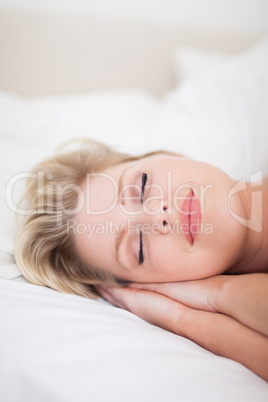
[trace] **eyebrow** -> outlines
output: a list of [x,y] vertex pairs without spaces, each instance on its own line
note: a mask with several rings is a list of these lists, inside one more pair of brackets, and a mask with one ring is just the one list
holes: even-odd
[[126,228],[123,228],[120,233],[119,235],[116,239],[115,248],[115,254],[117,262],[121,265],[120,266],[126,270],[128,270],[121,262],[119,258],[119,251],[122,243],[127,231],[126,232]]
[[123,178],[126,171],[129,170],[130,167],[128,167],[124,169],[120,176],[118,183],[118,190],[117,197],[118,201],[122,203],[122,205],[125,205],[125,203],[122,197],[123,183]]

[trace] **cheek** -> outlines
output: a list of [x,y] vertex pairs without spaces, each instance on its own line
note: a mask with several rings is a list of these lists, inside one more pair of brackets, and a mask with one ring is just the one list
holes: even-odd
[[217,274],[221,272],[221,267],[217,266],[217,262],[219,255],[212,242],[211,245],[211,251],[209,246],[204,244],[200,245],[196,244],[195,248],[190,248],[186,240],[183,235],[179,236],[165,235],[167,236],[161,236],[157,239],[155,239],[150,256],[150,260],[155,280],[165,282],[174,281],[199,279],[208,276]]
[[150,248],[149,252],[151,265],[157,269],[162,271],[167,272],[171,270],[175,267],[176,268],[183,259],[183,256],[187,256],[183,246],[183,239],[180,239],[181,236],[173,235],[167,234],[169,235],[157,235],[152,238],[150,244]]
[[199,198],[201,207],[201,214],[204,221],[211,224],[224,223],[229,220],[230,216],[228,205],[228,195],[233,185],[233,183],[227,175],[223,174],[219,174],[210,181],[208,180],[205,185],[200,185],[200,189],[198,193]]

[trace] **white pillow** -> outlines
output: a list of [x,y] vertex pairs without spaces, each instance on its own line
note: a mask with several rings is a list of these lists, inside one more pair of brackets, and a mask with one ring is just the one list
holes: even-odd
[[253,45],[244,51],[237,53],[223,53],[215,51],[202,50],[184,46],[179,47],[174,49],[172,53],[172,60],[173,70],[177,79],[177,85],[179,85],[183,82],[188,81],[198,80],[206,78],[211,79],[216,77],[223,82],[224,77],[228,80],[233,77],[239,70],[239,74],[235,76],[237,80],[251,80],[255,81],[263,78],[265,81],[267,78],[267,70],[266,66],[267,60],[268,35],[261,38]]
[[18,95],[0,91],[0,106],[1,114],[0,127],[1,139],[5,139],[20,145],[44,147],[51,150],[66,140],[84,137],[94,138],[109,143],[123,151],[136,153],[142,152],[144,148],[143,127],[145,122],[154,116],[159,101],[154,96],[138,90],[119,90],[115,91],[93,91],[89,93],[64,96],[54,96],[25,98]]
[[174,53],[174,67],[177,75],[182,74],[180,85],[166,96],[162,104],[162,113],[156,124],[162,134],[169,141],[177,137],[175,145],[194,158],[201,159],[218,166],[237,179],[244,177],[248,179],[250,174],[263,168],[263,175],[268,174],[268,160],[267,156],[268,144],[268,112],[268,38],[265,38],[250,49],[237,55],[229,56],[186,48],[179,48]]
[[[184,74],[182,83],[161,100],[141,91],[136,90],[102,91],[66,96],[24,98],[14,94],[0,92],[0,192],[4,194],[7,183],[14,174],[31,169],[34,164],[51,154],[58,145],[71,138],[90,137],[112,144],[119,150],[132,153],[141,153],[155,149],[165,149],[183,153],[191,157],[211,163],[221,168],[234,178],[248,177],[256,170],[263,169],[265,174],[268,170],[267,150],[268,146],[268,39],[248,51],[228,58],[188,49],[179,49],[177,56]],[[0,235],[2,239],[0,246],[0,265],[6,266],[8,259],[10,267],[9,274],[14,276],[14,263],[12,245],[16,230],[14,214],[6,205],[5,198],[0,197]],[[14,196],[17,201],[22,191],[22,182],[14,187]],[[6,269],[1,276],[6,277]]]
[[216,69],[223,66],[225,62],[231,58],[231,55],[218,52],[214,51],[208,51],[192,48],[185,46],[181,46],[173,50],[172,57],[173,71],[174,71],[178,86],[179,85],[187,80],[191,80],[194,78],[198,78],[202,77],[206,73],[211,72]]

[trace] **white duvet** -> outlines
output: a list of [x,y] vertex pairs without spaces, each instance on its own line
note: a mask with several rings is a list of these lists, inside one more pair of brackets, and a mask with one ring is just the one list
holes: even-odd
[[16,229],[12,208],[20,196],[23,186],[18,174],[27,171],[42,158],[47,156],[64,140],[79,137],[92,137],[112,144],[121,150],[137,153],[160,148],[174,150],[217,165],[239,180],[261,169],[264,176],[268,171],[268,49],[267,40],[243,54],[227,58],[220,55],[202,53],[189,49],[178,49],[174,56],[182,79],[179,86],[160,100],[137,90],[90,93],[66,97],[34,98],[25,99],[13,94],[0,92],[0,278],[0,399],[6,402],[89,401],[234,401],[268,401],[268,384],[239,363],[214,355],[190,341],[148,324],[129,312],[113,307],[101,299],[94,301],[29,284],[21,276],[12,256]]

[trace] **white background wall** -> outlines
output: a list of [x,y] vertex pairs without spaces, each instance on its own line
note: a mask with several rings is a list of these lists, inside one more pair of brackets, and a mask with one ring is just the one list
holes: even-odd
[[83,12],[113,16],[122,16],[135,17],[147,19],[171,21],[176,21],[187,26],[230,29],[230,31],[242,31],[247,30],[251,31],[268,30],[268,0],[0,0],[0,7],[3,6],[10,8],[52,10],[59,10]]

